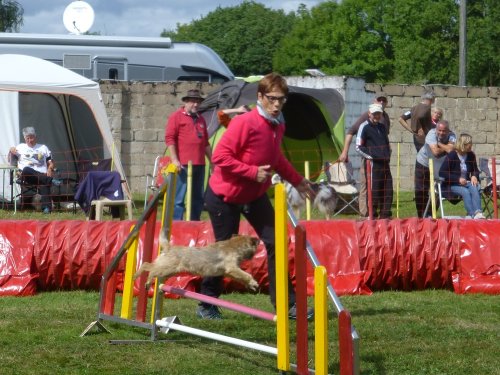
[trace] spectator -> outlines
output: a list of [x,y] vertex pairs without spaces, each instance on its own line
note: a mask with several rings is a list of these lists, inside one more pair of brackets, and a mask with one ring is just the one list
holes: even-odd
[[198,106],[204,100],[198,89],[189,90],[182,100],[185,104],[169,117],[166,127],[165,140],[172,163],[176,166],[178,174],[177,179],[173,218],[175,220],[183,220],[185,209],[185,200],[187,189],[187,172],[188,162],[192,161],[192,203],[190,219],[199,222],[204,203],[203,200],[205,177],[205,155],[210,163],[211,160],[211,148],[208,141],[208,135],[206,123],[203,117],[198,114]]
[[431,120],[433,124],[433,127],[436,127],[438,122],[442,119],[443,114],[443,110],[442,109],[438,107],[434,107],[431,112]]
[[371,104],[369,107],[369,118],[361,124],[356,141],[356,151],[371,164],[371,184],[372,196],[373,218],[391,218],[392,214],[391,208],[393,197],[393,186],[392,177],[390,169],[390,159],[391,151],[386,127],[380,123],[383,111],[382,105],[378,104]]
[[456,141],[456,137],[454,133],[449,130],[449,122],[445,120],[440,120],[435,129],[431,129],[428,133],[425,139],[425,145],[421,148],[416,157],[414,182],[415,186],[415,201],[418,218],[422,218],[429,198],[430,177],[429,164],[429,159],[433,159],[434,177],[438,177],[440,168],[445,156],[454,149],[454,145]]
[[[231,120],[231,124],[222,136],[213,154],[214,171],[209,180],[205,200],[216,242],[228,239],[238,232],[241,214],[246,218],[266,247],[270,300],[276,308],[275,261],[275,230],[274,211],[266,191],[271,185],[271,176],[275,172],[296,187],[299,192],[310,197],[315,197],[309,181],[300,175],[284,156],[281,150],[281,142],[285,132],[285,126],[282,109],[287,100],[288,86],[285,79],[277,74],[271,73],[260,79],[257,90],[257,106],[249,112],[235,117]],[[222,291],[222,277],[209,277],[203,279],[200,293],[218,298]],[[199,317],[207,319],[220,319],[221,315],[218,307],[202,302],[196,311]],[[294,289],[289,279],[289,316],[294,319],[296,314]]]
[[[344,146],[341,154],[339,157],[339,161],[344,162],[348,161],[348,156],[349,148],[353,138],[358,132],[361,124],[369,119],[369,111],[365,111],[348,130],[344,142]],[[365,159],[361,157],[361,160],[359,172],[359,183],[360,187],[359,194],[359,199],[358,199],[360,215],[363,217],[368,217],[367,196],[367,188],[365,176]],[[388,115],[385,111],[385,108],[387,104],[387,98],[385,95],[381,95],[376,98],[374,103],[382,104],[383,112],[379,122],[386,127],[387,135],[390,131],[390,119]]]
[[439,172],[439,176],[444,179],[442,186],[443,194],[460,195],[463,200],[467,215],[475,219],[485,219],[481,207],[480,187],[479,178],[479,170],[477,165],[476,156],[472,149],[472,138],[469,134],[461,133],[456,143],[455,149],[448,153],[441,166]]
[[43,214],[49,214],[52,210],[52,203],[50,195],[50,188],[52,184],[57,185],[61,185],[61,181],[57,179],[53,178],[55,166],[53,161],[51,152],[47,146],[42,144],[37,144],[37,139],[36,132],[34,127],[24,127],[22,132],[25,142],[15,147],[11,147],[9,151],[9,159],[13,160],[17,160],[17,166],[20,172],[20,179],[22,184],[36,186],[41,198],[41,206]]
[[[431,91],[427,91],[421,96],[422,102],[416,105],[409,111],[405,112],[399,119],[399,123],[407,130],[413,134],[414,144],[417,152],[421,149],[425,142],[425,137],[430,130],[434,127],[431,115],[431,106],[435,100],[435,94]],[[411,123],[409,126],[407,120],[411,119]]]

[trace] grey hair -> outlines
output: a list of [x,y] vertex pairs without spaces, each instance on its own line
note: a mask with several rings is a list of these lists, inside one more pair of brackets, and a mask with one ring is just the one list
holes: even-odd
[[422,100],[433,100],[435,97],[436,96],[434,92],[432,91],[427,91],[423,93],[421,97]]
[[27,136],[28,135],[32,135],[36,136],[36,132],[34,127],[26,127],[22,129],[23,137]]
[[439,120],[436,126],[437,128],[439,125],[443,125],[448,129],[450,128],[449,121],[447,120],[441,119],[443,120]]

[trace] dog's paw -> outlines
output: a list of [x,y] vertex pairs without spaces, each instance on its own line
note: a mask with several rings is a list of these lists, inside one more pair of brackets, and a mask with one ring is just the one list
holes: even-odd
[[258,290],[259,286],[259,285],[256,280],[253,279],[249,282],[248,287],[249,289],[255,292],[256,291]]

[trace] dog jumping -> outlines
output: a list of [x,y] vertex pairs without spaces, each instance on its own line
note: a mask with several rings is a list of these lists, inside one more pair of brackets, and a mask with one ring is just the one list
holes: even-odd
[[237,235],[228,240],[216,242],[203,247],[171,246],[162,233],[160,237],[160,245],[162,250],[160,254],[153,263],[144,262],[135,274],[133,279],[137,279],[143,272],[148,271],[149,273],[146,284],[148,290],[153,278],[167,278],[181,272],[187,272],[204,277],[221,276],[227,276],[246,285],[251,291],[256,291],[259,285],[255,279],[248,273],[242,270],[239,265],[242,261],[251,259],[255,254],[259,240],[256,238],[246,235]]

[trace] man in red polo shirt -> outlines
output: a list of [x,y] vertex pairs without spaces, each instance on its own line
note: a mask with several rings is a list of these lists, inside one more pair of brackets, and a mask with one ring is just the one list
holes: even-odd
[[192,161],[192,203],[190,219],[196,221],[200,220],[201,213],[203,209],[204,201],[205,157],[205,155],[210,163],[212,154],[208,139],[207,126],[203,116],[198,114],[198,108],[203,99],[198,90],[194,89],[189,91],[182,99],[184,105],[171,115],[166,126],[165,140],[172,162],[177,168],[178,174],[176,186],[176,194],[175,198],[173,220],[182,220],[184,216],[185,206],[185,198],[187,190],[187,170],[188,162]]

